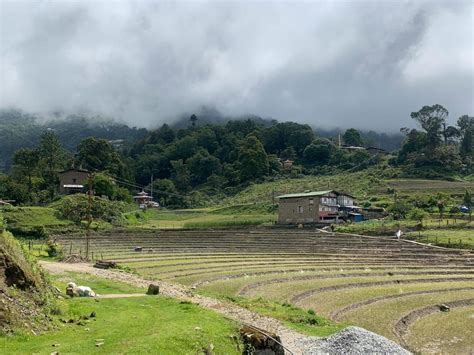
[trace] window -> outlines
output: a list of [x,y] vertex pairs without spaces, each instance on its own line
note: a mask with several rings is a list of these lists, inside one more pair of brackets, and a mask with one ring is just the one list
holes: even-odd
[[301,213],[299,214],[303,213],[303,206],[298,206],[298,213]]
[[309,204],[312,205],[314,204],[314,199],[310,198],[312,199],[309,199]]
[[74,184],[75,183],[77,182],[77,179],[75,178],[72,179]]

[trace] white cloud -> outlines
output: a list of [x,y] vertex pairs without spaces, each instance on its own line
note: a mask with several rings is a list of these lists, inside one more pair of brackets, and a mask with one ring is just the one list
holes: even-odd
[[90,2],[3,2],[0,6],[0,106],[14,105],[37,113],[60,108],[67,111],[86,110],[116,117],[135,125],[154,125],[203,105],[213,105],[223,112],[231,114],[251,113],[327,126],[352,126],[381,129],[394,129],[409,124],[409,113],[427,104],[441,103],[455,115],[473,112],[473,7],[471,2],[365,2],[320,1],[295,3],[271,2],[138,2],[118,1]]

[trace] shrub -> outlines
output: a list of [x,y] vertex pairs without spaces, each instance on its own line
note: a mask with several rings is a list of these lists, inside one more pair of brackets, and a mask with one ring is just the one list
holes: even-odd
[[61,250],[60,246],[56,241],[52,239],[48,239],[47,244],[47,252],[49,257],[56,257],[60,255],[61,255]]
[[[83,194],[75,194],[77,195],[68,196],[62,199],[57,208],[61,216],[78,224],[83,220],[87,219],[88,215],[88,196]],[[125,206],[123,202],[112,201],[98,197],[93,198],[91,213],[93,219],[106,221],[111,223],[120,219],[121,214],[124,210]]]

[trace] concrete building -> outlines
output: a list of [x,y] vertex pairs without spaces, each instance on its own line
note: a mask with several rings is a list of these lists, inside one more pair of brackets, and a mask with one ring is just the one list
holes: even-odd
[[278,224],[297,224],[310,223],[333,222],[337,221],[338,215],[337,194],[331,190],[326,191],[319,191],[282,195],[278,197],[279,201],[279,209]]
[[89,172],[84,169],[80,169],[72,168],[59,172],[59,178],[60,182],[59,191],[62,194],[72,194],[80,192],[83,192],[84,186],[89,176]]

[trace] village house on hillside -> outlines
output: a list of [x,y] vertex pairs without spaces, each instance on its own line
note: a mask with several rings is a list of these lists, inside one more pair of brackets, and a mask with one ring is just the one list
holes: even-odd
[[75,168],[72,168],[59,172],[59,178],[60,182],[59,191],[62,194],[72,194],[82,192],[89,175],[89,171],[82,169]]
[[282,195],[278,197],[279,201],[279,207],[278,224],[293,224],[316,223],[337,223],[341,217],[357,221],[362,220],[363,215],[357,212],[360,207],[354,206],[354,198],[349,194],[332,190],[326,190]]

